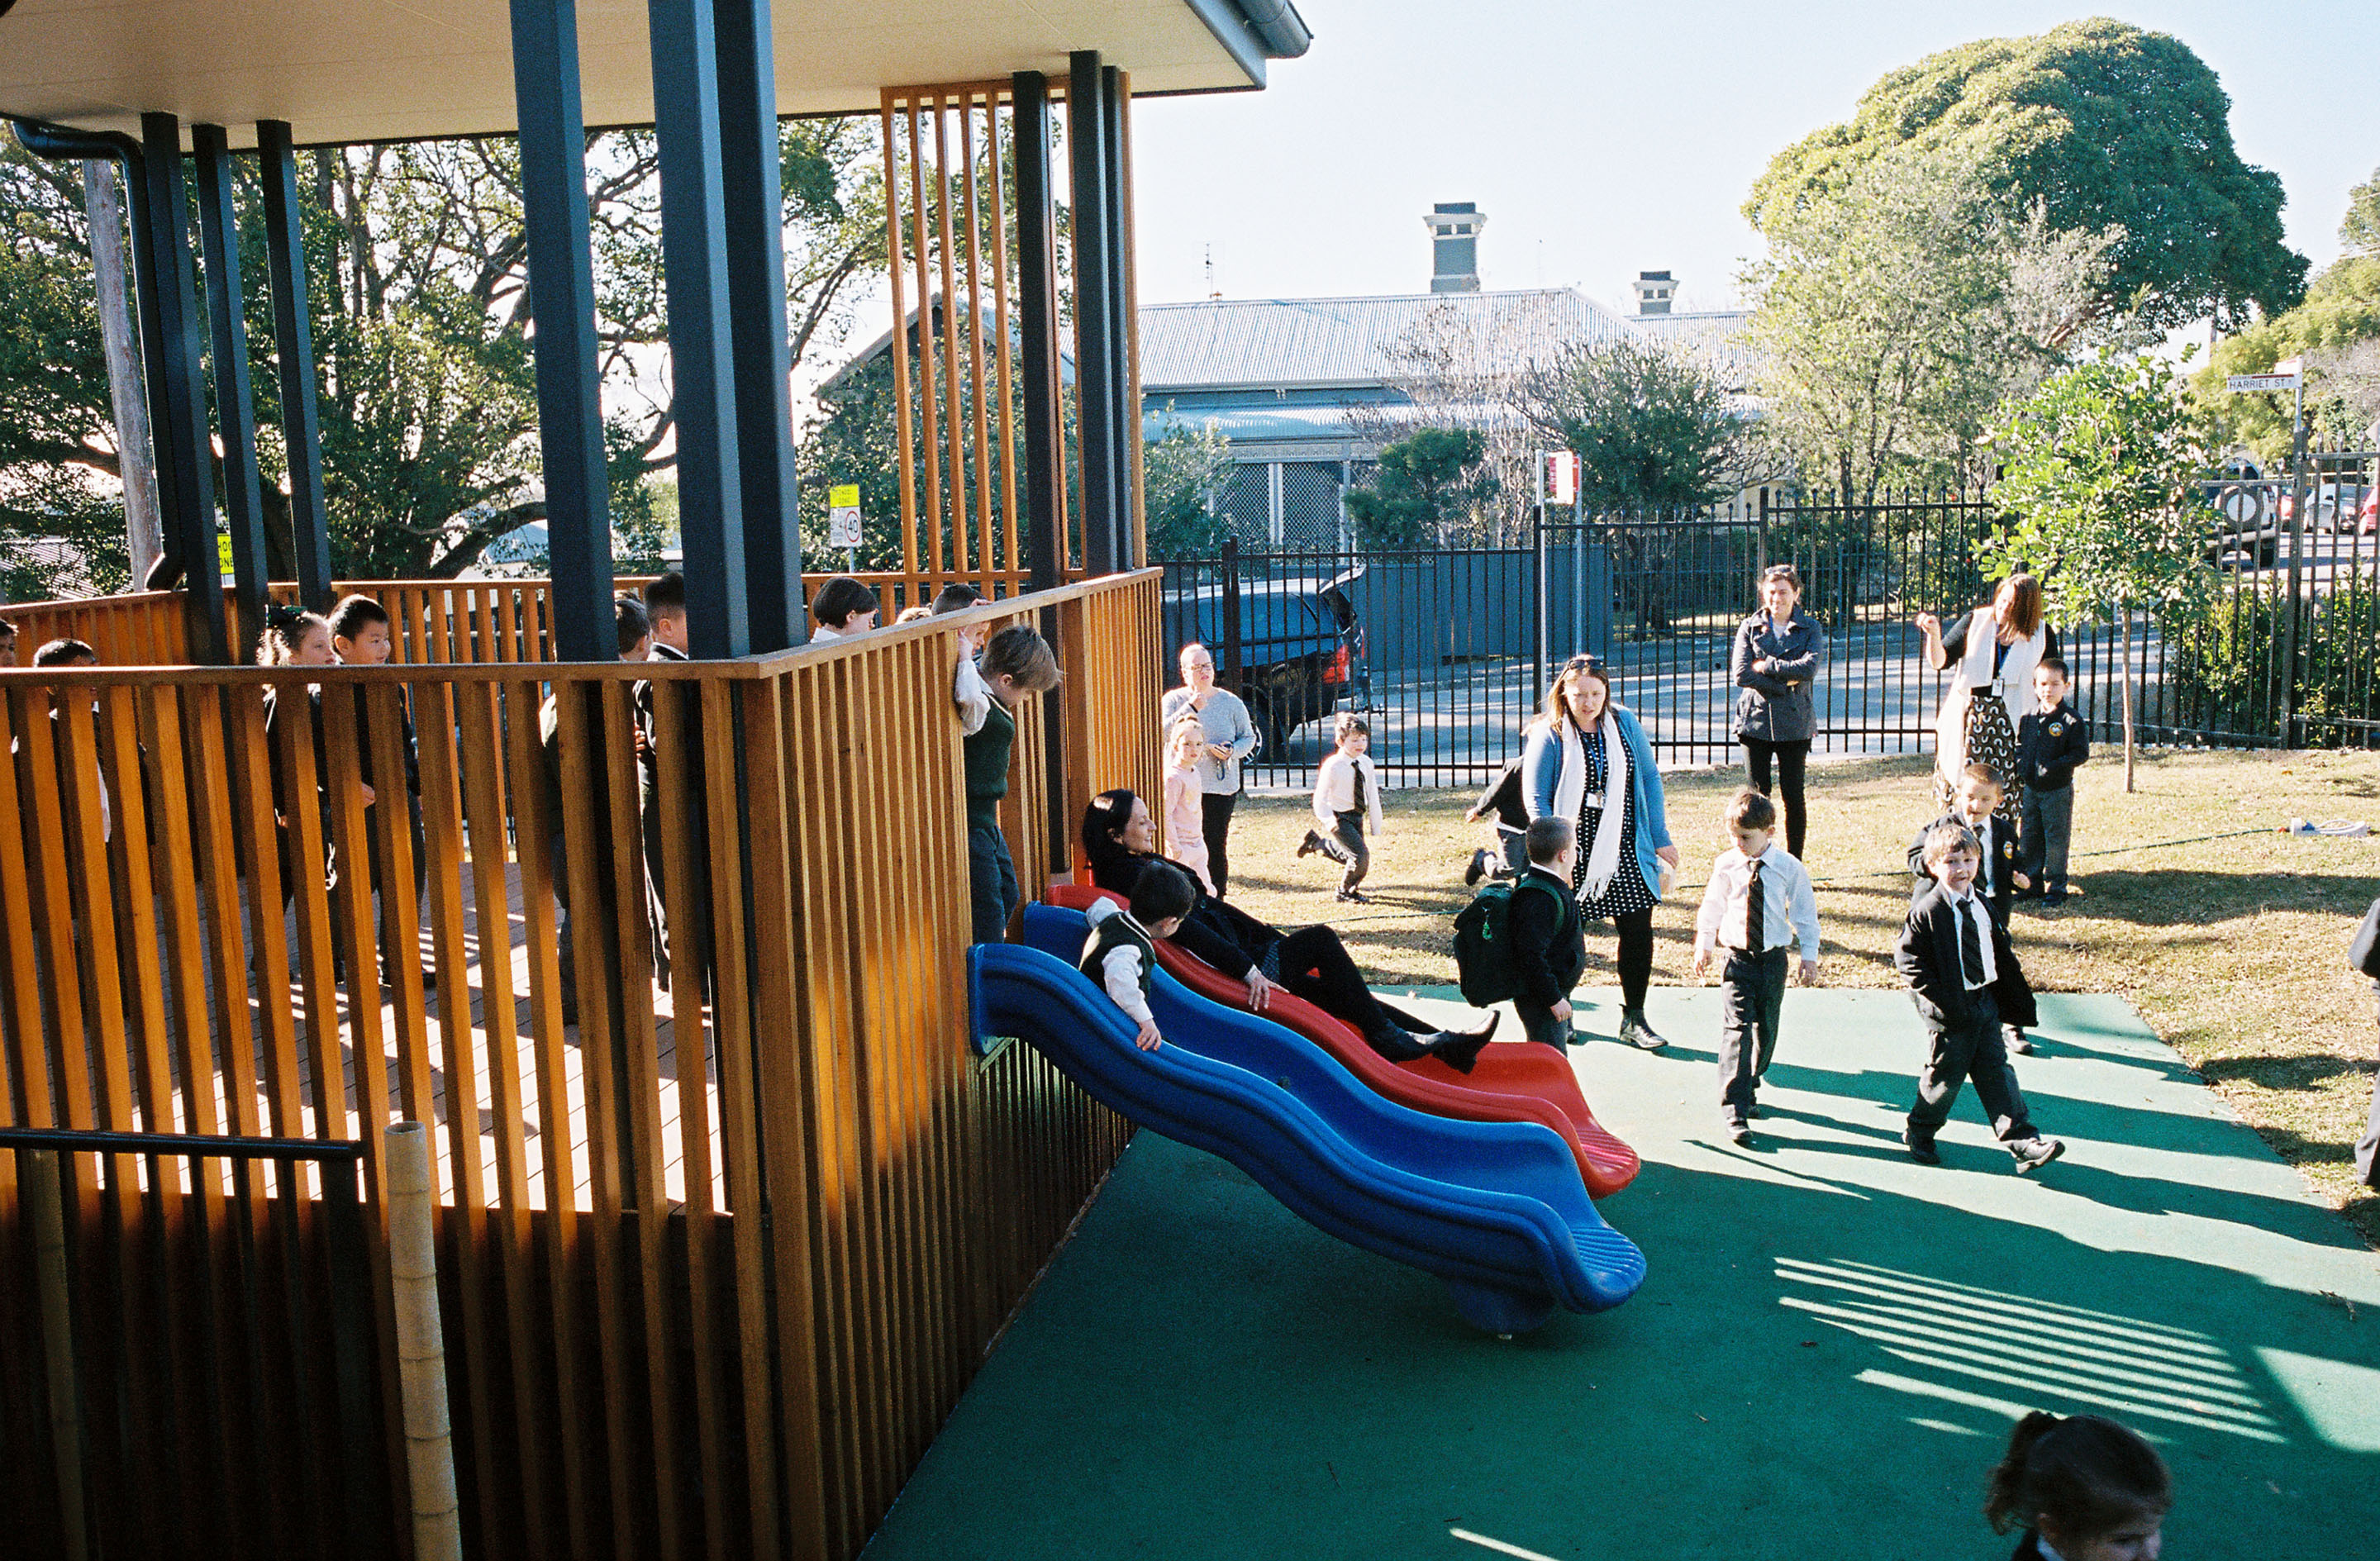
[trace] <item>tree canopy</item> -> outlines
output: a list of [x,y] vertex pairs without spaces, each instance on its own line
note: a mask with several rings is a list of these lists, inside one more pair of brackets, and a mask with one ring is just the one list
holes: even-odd
[[1178,424],[1147,444],[1144,458],[1144,502],[1148,555],[1155,560],[1216,557],[1232,526],[1220,499],[1236,474],[1229,440],[1211,418],[1198,429]]
[[1475,430],[1432,428],[1421,430],[1381,449],[1376,477],[1368,486],[1348,490],[1344,501],[1361,543],[1367,548],[1394,549],[1431,546],[1476,526],[1480,509],[1493,501],[1500,489],[1500,479],[1488,468],[1488,454],[1486,438]]
[[2380,253],[2350,256],[2325,269],[2298,307],[2222,340],[2192,383],[2212,443],[2223,449],[2245,445],[2268,464],[2283,459],[2291,445],[2292,396],[2282,393],[2228,393],[2224,387],[2228,375],[2267,372],[2283,357],[2303,357],[2308,420],[2315,433],[2358,440],[2380,415]]
[[1821,129],[1777,154],[1752,190],[1743,212],[1762,233],[1773,235],[1803,211],[1848,188],[1862,171],[1905,149],[1941,153],[1971,170],[2004,216],[2018,220],[2037,201],[2052,232],[2118,234],[2096,303],[2103,312],[2135,312],[2145,324],[2168,329],[2213,313],[2227,325],[2245,321],[2252,308],[2273,315],[2294,306],[2303,290],[2307,262],[2283,245],[2281,183],[2274,173],[2244,163],[2234,148],[2228,122],[2229,102],[2213,71],[2181,41],[2103,18],[2061,25],[2040,36],[1974,41],[1886,75],[1864,95],[1852,120]]
[[1588,510],[1696,509],[1713,502],[1742,487],[1747,472],[1745,425],[1730,405],[1726,389],[1702,362],[1645,340],[1625,337],[1575,350],[1530,383],[1526,403],[1532,420],[1547,440],[1579,455],[1581,497]]

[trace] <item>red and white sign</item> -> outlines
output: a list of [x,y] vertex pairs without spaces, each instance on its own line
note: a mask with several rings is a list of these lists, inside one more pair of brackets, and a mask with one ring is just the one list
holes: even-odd
[[1579,458],[1573,451],[1538,453],[1538,503],[1548,506],[1574,504],[1577,498],[1580,469]]

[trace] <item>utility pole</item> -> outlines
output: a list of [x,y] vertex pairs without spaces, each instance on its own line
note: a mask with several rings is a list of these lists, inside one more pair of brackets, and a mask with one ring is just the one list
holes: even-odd
[[109,381],[126,512],[128,554],[134,586],[145,581],[163,552],[152,444],[127,279],[122,195],[114,161],[91,158],[82,164],[103,345]]

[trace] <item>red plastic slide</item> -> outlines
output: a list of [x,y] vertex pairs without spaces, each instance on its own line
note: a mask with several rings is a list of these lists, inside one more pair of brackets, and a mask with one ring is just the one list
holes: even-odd
[[[1588,1193],[1598,1199],[1618,1192],[1633,1180],[1641,1164],[1634,1151],[1595,1121],[1567,1059],[1533,1042],[1491,1043],[1483,1049],[1468,1075],[1431,1057],[1396,1065],[1380,1057],[1352,1027],[1301,998],[1281,991],[1271,998],[1264,1015],[1318,1045],[1379,1095],[1410,1107],[1450,1119],[1478,1121],[1535,1121],[1555,1131],[1572,1150]],[[1247,1009],[1245,986],[1162,939],[1157,945],[1160,966],[1193,991],[1227,1007]],[[1081,911],[1101,898],[1122,904],[1123,897],[1087,885],[1055,885],[1046,896],[1051,904]]]

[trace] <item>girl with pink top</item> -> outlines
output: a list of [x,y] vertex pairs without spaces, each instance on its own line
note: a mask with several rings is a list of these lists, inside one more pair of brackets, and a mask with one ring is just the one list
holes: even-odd
[[1211,895],[1217,891],[1208,873],[1208,849],[1204,834],[1203,787],[1196,768],[1205,752],[1206,737],[1202,725],[1195,716],[1176,721],[1168,734],[1166,765],[1163,777],[1164,821],[1168,854],[1178,864],[1195,872],[1204,891]]

